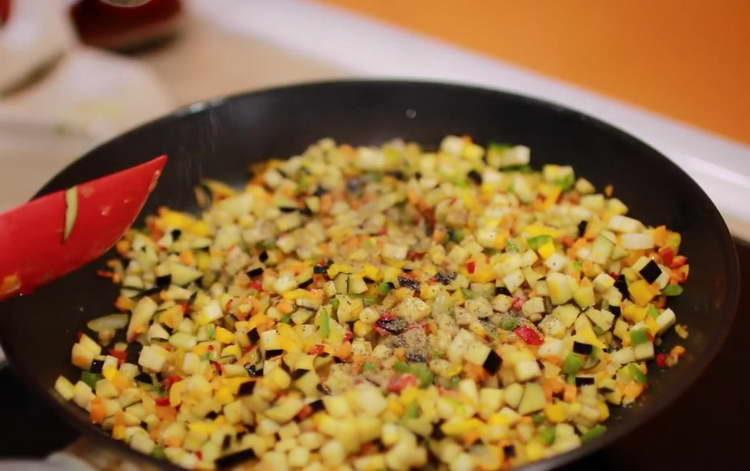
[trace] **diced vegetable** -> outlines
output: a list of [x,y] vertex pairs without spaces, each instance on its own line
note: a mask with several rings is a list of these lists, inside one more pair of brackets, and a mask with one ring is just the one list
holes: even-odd
[[[661,336],[673,326],[680,339],[689,333],[666,304],[685,287],[691,270],[686,255],[679,253],[681,236],[663,226],[649,227],[633,217],[610,185],[599,191],[567,165],[547,164],[538,172],[529,167],[530,150],[524,146],[490,145],[486,149],[466,136],[446,136],[435,152],[396,139],[379,147],[350,147],[325,138],[295,157],[253,165],[251,182],[238,190],[216,181],[204,181],[198,190],[200,215],[160,208],[143,229],[132,229],[115,247],[120,256],[99,273],[121,287],[115,313],[94,319],[76,337],[70,361],[82,371],[75,385],[60,375],[53,386],[59,395],[84,409],[92,422],[136,450],[188,470],[236,467],[255,469],[355,470],[404,469],[498,470],[529,464],[573,449],[604,433],[611,406],[630,405],[647,392],[648,370],[674,366],[686,352],[680,344],[665,352]],[[69,235],[76,217],[67,215],[65,233]]]

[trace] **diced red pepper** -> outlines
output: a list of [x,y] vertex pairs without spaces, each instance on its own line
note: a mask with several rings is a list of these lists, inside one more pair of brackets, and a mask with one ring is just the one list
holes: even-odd
[[467,266],[467,271],[471,274],[473,274],[475,272],[476,268],[476,262],[474,261],[469,261],[466,266]]
[[262,282],[259,280],[253,280],[249,285],[249,287],[258,291],[263,291],[263,289]]
[[298,420],[303,420],[311,416],[314,412],[313,408],[308,404],[304,406],[303,407],[297,415]]
[[671,266],[674,258],[674,250],[670,247],[662,247],[658,252],[662,260],[663,264],[667,266]]
[[513,331],[519,337],[526,343],[530,345],[541,345],[544,341],[543,336],[538,332],[532,328],[527,326],[520,326]]
[[679,268],[687,264],[687,257],[686,257],[682,255],[677,255],[679,256],[675,256],[672,262],[669,266],[671,267],[669,268],[675,269]]
[[165,387],[168,391],[172,386],[174,384],[177,382],[182,381],[182,377],[178,375],[171,375],[164,380],[165,386]]
[[511,308],[515,310],[521,310],[524,303],[525,303],[526,299],[524,296],[513,297]]
[[308,351],[308,354],[313,355],[318,355],[324,352],[326,347],[322,344],[315,344],[317,345],[313,345]]
[[200,460],[204,459],[203,458],[203,456],[202,451],[198,450],[200,451],[196,451],[196,457]]
[[418,381],[415,375],[409,374],[400,374],[402,375],[395,376],[389,381],[388,388],[389,392],[399,393],[408,387],[413,386],[417,386]]
[[155,401],[156,405],[161,406],[167,406],[170,404],[169,399],[168,397],[159,397],[155,399]]
[[223,370],[223,368],[221,364],[215,361],[212,361],[211,363],[218,375],[221,375]]
[[668,366],[667,364],[667,360],[668,356],[664,353],[658,353],[655,358],[656,363],[658,367],[662,368],[666,368]]
[[124,350],[120,350],[110,349],[108,354],[118,359],[118,364],[126,363],[127,359],[127,352]]
[[343,341],[346,342],[351,341],[353,338],[353,333],[352,331],[348,331],[344,334]]
[[114,277],[114,272],[105,270],[97,270],[96,275],[103,278],[108,278],[110,279]]

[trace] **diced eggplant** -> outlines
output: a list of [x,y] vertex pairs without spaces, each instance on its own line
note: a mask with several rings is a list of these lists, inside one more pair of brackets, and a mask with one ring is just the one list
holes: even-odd
[[650,259],[645,266],[639,270],[640,275],[649,283],[653,283],[661,276],[662,272],[660,268],[656,262]]
[[573,349],[574,353],[580,354],[583,355],[587,355],[591,354],[593,350],[593,346],[589,344],[576,341],[574,341],[573,345]]
[[483,366],[486,371],[492,375],[496,374],[499,370],[502,364],[502,359],[494,350],[490,350],[482,366]]

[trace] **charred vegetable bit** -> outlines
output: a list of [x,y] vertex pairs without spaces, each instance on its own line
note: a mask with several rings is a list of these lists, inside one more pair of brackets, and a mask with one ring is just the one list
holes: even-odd
[[648,388],[648,371],[674,366],[686,352],[680,345],[663,351],[662,335],[688,336],[669,303],[689,277],[690,265],[680,250],[681,236],[663,226],[651,227],[628,215],[628,207],[609,190],[599,191],[567,165],[545,165],[536,172],[530,165],[531,149],[521,145],[479,145],[467,137],[447,136],[434,151],[398,139],[378,147],[353,147],[325,139],[286,161],[273,160],[253,166],[251,181],[240,190],[209,179],[199,187],[203,210],[196,215],[161,207],[142,229],[132,229],[116,246],[121,259],[111,261],[102,273],[121,289],[112,310],[87,323],[71,348],[71,361],[81,374],[72,381],[60,375],[54,386],[59,395],[85,410],[92,422],[136,450],[186,469],[242,468],[264,470],[508,470],[569,451],[603,434],[611,408],[635,404]]

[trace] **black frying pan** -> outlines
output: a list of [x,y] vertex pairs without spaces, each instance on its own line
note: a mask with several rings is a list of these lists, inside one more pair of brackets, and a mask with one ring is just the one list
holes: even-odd
[[[93,150],[59,174],[38,193],[43,194],[125,168],[166,152],[171,159],[143,214],[151,213],[161,204],[183,209],[194,209],[193,188],[201,178],[209,177],[239,184],[245,180],[248,163],[266,158],[293,155],[325,135],[350,144],[378,144],[395,136],[436,146],[445,134],[469,134],[482,144],[491,141],[525,144],[532,148],[532,163],[536,166],[549,162],[569,164],[600,188],[609,183],[635,216],[652,226],[664,223],[683,234],[683,250],[689,257],[692,271],[684,293],[672,303],[680,321],[689,325],[690,337],[683,343],[689,351],[677,368],[652,372],[649,392],[637,407],[613,409],[608,433],[574,451],[530,466],[539,469],[562,465],[601,448],[646,422],[690,386],[715,355],[728,332],[736,310],[739,294],[739,270],[733,241],[715,206],[693,180],[657,151],[626,133],[593,118],[556,105],[511,94],[470,87],[432,83],[377,81],[344,81],[277,88],[193,105],[136,129]],[[76,405],[62,401],[51,388],[60,372],[74,378],[79,373],[70,363],[70,349],[77,331],[90,319],[110,312],[117,293],[116,286],[94,275],[100,260],[26,297],[0,304],[0,339],[11,364],[29,386],[81,430],[134,459],[142,456],[100,431]],[[674,333],[666,338],[667,349],[675,343]]]

